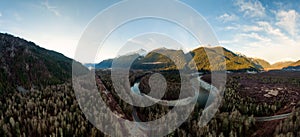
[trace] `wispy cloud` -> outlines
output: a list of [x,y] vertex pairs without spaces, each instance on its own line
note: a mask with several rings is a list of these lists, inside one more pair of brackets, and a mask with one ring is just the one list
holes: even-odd
[[235,24],[233,25],[227,26],[221,29],[226,30],[237,30],[241,32],[259,32],[264,30],[264,28],[260,26],[257,25],[259,24],[251,25],[245,25]]
[[277,22],[276,25],[288,32],[290,35],[295,36],[297,32],[297,21],[299,18],[299,13],[294,10],[290,10],[286,11],[285,10],[281,10],[277,12],[276,15]]
[[49,0],[47,0],[41,3],[43,7],[44,7],[55,15],[57,16],[61,16],[61,15],[58,9],[56,8],[58,7],[52,6],[50,5],[48,1]]
[[228,30],[235,30],[239,29],[239,26],[227,26],[221,29]]
[[258,32],[263,30],[263,28],[259,26],[255,25],[243,25],[241,29],[245,32]]
[[228,14],[226,13],[222,15],[218,17],[217,16],[217,20],[218,20],[225,23],[225,22],[236,21],[240,18],[234,14]]
[[264,37],[256,33],[252,32],[253,33],[247,33],[239,34],[243,37],[248,38],[260,41],[268,42],[272,40],[268,39],[270,38]]
[[265,32],[266,33],[272,36],[282,37],[286,37],[284,33],[279,29],[278,28],[274,28],[269,22],[263,21],[258,21],[257,24],[258,26],[262,27]]
[[261,17],[265,16],[265,9],[263,5],[257,0],[251,0],[247,1],[243,0],[237,0],[235,4],[235,5],[239,7],[239,11],[243,12],[244,14],[244,16],[249,17]]
[[0,17],[2,17],[2,13],[0,11]]
[[[263,21],[257,21],[251,26],[245,26],[249,28],[242,28],[246,25],[241,25],[238,32],[230,39],[226,40],[222,40],[221,43],[225,46],[233,48],[233,51],[241,52],[251,57],[257,57],[262,58],[274,63],[283,59],[287,58],[295,60],[299,60],[299,54],[300,48],[298,44],[296,44],[300,42],[300,39],[294,39],[286,34],[282,32],[282,30],[278,28],[276,24],[273,24],[269,22]],[[248,32],[244,31],[248,29]]]
[[221,40],[219,41],[222,46],[227,45],[231,45],[231,44],[239,42],[239,40],[237,39],[234,39],[230,40]]

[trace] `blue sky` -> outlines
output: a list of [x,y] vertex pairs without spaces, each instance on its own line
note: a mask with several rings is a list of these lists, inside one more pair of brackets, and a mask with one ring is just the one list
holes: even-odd
[[[183,0],[181,1],[192,7],[202,15],[212,27],[221,45],[233,51],[241,53],[251,57],[256,57],[264,59],[273,63],[277,61],[290,60],[300,60],[300,34],[299,30],[300,24],[300,1],[296,0],[282,1],[256,0]],[[88,24],[97,14],[118,1],[116,0],[99,0],[95,1],[87,0],[88,1],[70,0],[63,1],[57,0],[29,0],[25,1],[13,0],[0,1],[0,32],[6,32],[26,39],[34,42],[38,45],[46,48],[60,52],[69,57],[73,58],[76,49],[77,43],[82,33]],[[99,57],[97,57],[96,62],[106,58],[110,58],[117,55],[118,45],[136,34],[151,31],[163,31],[179,41],[185,41],[187,50],[199,47],[198,43],[175,26],[165,22],[154,20],[145,20],[143,21],[135,21],[116,32],[117,33],[107,40],[106,46],[102,47]]]

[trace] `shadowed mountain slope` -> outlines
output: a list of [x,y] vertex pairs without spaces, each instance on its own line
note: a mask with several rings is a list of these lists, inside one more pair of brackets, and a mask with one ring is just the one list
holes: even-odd
[[62,83],[70,79],[72,74],[72,64],[73,60],[64,56],[64,55],[57,52],[48,50],[40,47],[31,42],[25,40],[8,34],[4,34],[0,33],[0,92],[12,90],[16,89],[17,87],[28,90],[33,87],[40,87],[46,85],[57,84]]

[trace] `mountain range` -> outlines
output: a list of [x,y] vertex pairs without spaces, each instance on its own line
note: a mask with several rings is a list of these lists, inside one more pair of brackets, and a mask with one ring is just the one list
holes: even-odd
[[[147,53],[148,54],[141,55],[136,52],[133,54],[127,54],[123,56],[120,56],[114,59],[110,59],[104,60],[97,64],[91,65],[90,63],[89,66],[93,66],[97,69],[104,69],[111,68],[114,60],[119,63],[115,64],[123,64],[130,63],[127,61],[131,60],[132,64],[132,69],[148,69],[167,70],[182,69],[186,67],[192,67],[192,60],[195,62],[197,70],[201,71],[222,70],[225,66],[219,63],[223,61],[220,59],[225,59],[226,64],[226,70],[233,71],[240,71],[253,70],[258,71],[267,70],[280,70],[287,67],[292,66],[300,66],[300,61],[295,62],[289,61],[283,62],[279,62],[272,64],[265,60],[257,58],[252,58],[244,56],[246,55],[237,54],[223,47],[200,47],[193,50],[185,54],[182,50],[175,50],[171,49],[163,48],[156,49]],[[223,50],[224,56],[214,51]],[[209,61],[207,54],[213,57]],[[135,56],[138,60],[132,61]],[[173,62],[173,61],[177,62],[178,66]]]

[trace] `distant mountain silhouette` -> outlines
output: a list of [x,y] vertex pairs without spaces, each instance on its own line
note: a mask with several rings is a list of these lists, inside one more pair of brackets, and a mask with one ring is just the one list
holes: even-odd
[[266,69],[269,70],[280,70],[284,68],[289,66],[295,62],[291,61],[284,61],[282,62],[278,62],[273,64],[268,68]]
[[262,59],[256,58],[249,58],[251,61],[260,66],[263,68],[270,68],[271,66],[271,64],[267,61]]
[[98,64],[95,65],[95,68],[99,68],[97,69],[102,68],[111,68],[113,59],[106,59],[108,60],[104,60]]

